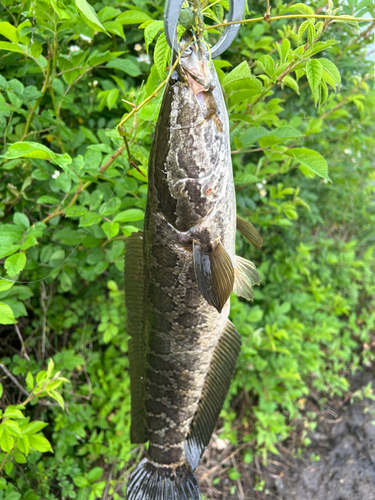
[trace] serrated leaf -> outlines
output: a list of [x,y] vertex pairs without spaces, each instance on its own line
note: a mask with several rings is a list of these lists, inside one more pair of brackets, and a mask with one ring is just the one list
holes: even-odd
[[81,16],[85,22],[87,24],[96,31],[100,31],[104,33],[108,34],[106,30],[100,22],[94,9],[86,0],[75,0],[75,4],[79,11]]
[[298,39],[301,40],[302,40],[304,34],[308,28],[308,27],[311,22],[309,19],[305,21],[299,26],[298,33]]
[[319,60],[314,59],[308,61],[306,65],[306,73],[307,77],[312,93],[315,103],[317,103],[319,96],[319,86],[321,82],[323,73],[323,68]]
[[25,253],[20,252],[22,253],[17,253],[9,257],[5,260],[4,266],[9,276],[12,277],[18,274],[24,269],[26,262],[26,257]]
[[340,88],[341,82],[341,76],[339,71],[335,64],[333,62],[326,58],[319,58],[318,61],[320,62],[323,67],[324,71],[328,73],[334,80],[338,85],[339,89]]
[[152,22],[146,26],[144,33],[145,43],[146,52],[148,53],[148,50],[149,46],[152,42],[157,34],[160,30],[164,29],[164,22],[162,21],[154,21]]
[[14,43],[18,43],[19,39],[19,35],[17,30],[14,26],[7,22],[0,22],[0,34],[7,38],[12,42]]
[[116,35],[120,37],[125,41],[125,36],[122,24],[116,20],[114,21],[109,21],[104,23],[103,25],[104,29],[108,31],[108,32]]
[[302,14],[309,15],[314,15],[314,10],[310,7],[302,3],[298,3],[288,7],[288,10],[290,10],[298,12]]
[[319,104],[320,106],[324,104],[324,103],[327,99],[329,94],[327,86],[324,80],[321,82],[320,89],[320,100]]
[[328,166],[326,160],[317,152],[307,148],[293,148],[284,152],[283,154],[290,157],[294,159],[299,163],[326,180],[330,180],[328,173]]
[[170,59],[171,55],[171,50],[168,44],[164,33],[161,33],[156,43],[154,53],[154,62],[160,77],[163,79],[167,64]]
[[225,86],[229,84],[234,81],[239,80],[246,78],[250,78],[252,76],[251,73],[248,63],[244,60],[242,63],[233,69],[230,73],[226,74],[224,79],[223,82],[223,86]]

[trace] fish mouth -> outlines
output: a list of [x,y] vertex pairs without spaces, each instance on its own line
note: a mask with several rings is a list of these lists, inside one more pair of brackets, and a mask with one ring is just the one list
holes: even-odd
[[211,87],[211,78],[204,45],[201,41],[196,44],[192,43],[186,47],[181,57],[181,66],[193,91],[196,96],[201,92],[207,92]]

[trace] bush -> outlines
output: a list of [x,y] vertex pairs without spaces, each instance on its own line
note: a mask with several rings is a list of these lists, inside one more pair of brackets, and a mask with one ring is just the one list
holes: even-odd
[[[2,217],[0,255],[4,265],[0,287],[0,313],[4,342],[1,348],[4,394],[0,462],[4,475],[0,480],[0,499],[50,500],[63,497],[93,500],[107,494],[119,499],[130,463],[143,451],[129,444],[130,402],[123,288],[124,240],[142,225],[147,189],[147,163],[169,57],[161,22],[162,4],[135,0],[132,5],[113,0],[103,2],[30,0],[22,3],[4,0],[0,8],[0,135],[4,141],[1,160],[0,189]],[[261,254],[238,238],[239,253],[255,261],[263,280],[252,305],[233,297],[231,318],[243,337],[243,346],[232,387],[223,414],[223,437],[244,442],[264,456],[289,435],[298,420],[304,420],[306,430],[314,425],[314,414],[306,411],[309,394],[321,401],[332,395],[342,396],[348,389],[347,374],[373,362],[374,298],[374,216],[372,152],[375,145],[372,111],[375,101],[371,62],[365,54],[370,40],[364,25],[358,33],[355,23],[283,19],[244,25],[225,58],[214,62],[228,103],[238,211],[261,228],[265,243]],[[353,1],[338,14],[374,16],[372,5]],[[272,15],[310,13],[312,7],[277,3]],[[223,15],[222,1],[207,12],[213,22],[221,22]],[[259,16],[259,5],[248,4],[253,18]],[[244,423],[239,429],[231,424],[238,416]],[[123,137],[127,138],[131,157],[127,157]],[[133,109],[152,97],[137,113]],[[230,406],[235,395],[237,406]]]

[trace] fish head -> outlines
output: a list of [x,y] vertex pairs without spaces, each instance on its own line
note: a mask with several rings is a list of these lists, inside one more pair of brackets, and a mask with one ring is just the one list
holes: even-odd
[[203,92],[209,91],[211,87],[211,75],[207,59],[205,44],[200,40],[195,42],[192,38],[191,32],[186,32],[183,36],[180,44],[182,52],[181,57],[180,64],[178,68],[181,75],[184,80],[187,81],[196,96]]

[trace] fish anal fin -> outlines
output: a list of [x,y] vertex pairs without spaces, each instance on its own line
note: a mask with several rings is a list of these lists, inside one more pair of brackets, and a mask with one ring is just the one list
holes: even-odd
[[160,464],[160,466],[151,462],[144,458],[138,465],[132,473],[127,487],[126,498],[128,500],[200,500],[201,498],[197,480],[190,465],[186,463],[176,465],[168,466]]
[[260,250],[263,244],[263,240],[259,233],[252,224],[248,221],[242,218],[237,215],[237,228],[244,237],[255,247]]
[[211,362],[205,381],[200,401],[189,431],[185,445],[185,452],[191,467],[195,469],[203,452],[208,445],[219,415],[221,411],[228,392],[241,346],[241,338],[232,323],[228,321],[215,348]]
[[241,257],[237,256],[235,258],[234,273],[235,271],[235,280],[233,290],[236,295],[240,296],[249,300],[253,300],[254,298],[253,285],[260,285],[260,277],[253,263]]
[[146,345],[144,321],[145,314],[144,309],[144,275],[143,252],[143,231],[130,234],[126,241],[125,260],[125,302],[127,310],[127,332],[131,338],[128,345],[129,364],[129,368],[131,384],[131,439],[132,443],[143,443],[148,440],[147,419],[145,404],[145,357]]
[[219,313],[220,313],[228,299],[233,289],[234,281],[234,270],[232,262],[228,254],[220,242],[211,250],[205,251],[199,243],[193,242],[193,257],[195,274],[199,290],[208,303],[216,308]]

